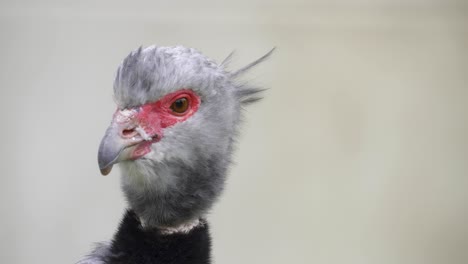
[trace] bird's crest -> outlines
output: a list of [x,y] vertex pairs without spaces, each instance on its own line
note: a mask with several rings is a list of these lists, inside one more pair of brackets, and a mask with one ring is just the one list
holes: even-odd
[[[260,93],[267,89],[256,87],[251,85],[246,82],[238,81],[236,94],[238,98],[243,105],[247,105],[258,101],[262,99]],[[245,74],[250,70],[261,63],[267,60],[272,54],[276,48],[273,48],[267,53],[258,59],[239,69],[233,72],[229,73],[231,79],[235,80]],[[235,52],[234,50],[226,57],[220,65],[225,68],[231,61]]]

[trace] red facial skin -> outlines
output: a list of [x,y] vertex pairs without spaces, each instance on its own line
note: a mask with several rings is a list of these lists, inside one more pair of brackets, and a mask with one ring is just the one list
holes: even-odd
[[[151,151],[150,145],[159,141],[163,136],[163,130],[168,127],[175,125],[177,123],[184,121],[193,115],[198,110],[200,103],[200,98],[196,93],[188,89],[183,89],[166,95],[156,102],[148,103],[137,108],[137,113],[135,117],[139,126],[147,133],[153,140],[140,142],[131,155],[131,159],[137,159],[145,155]],[[174,112],[171,108],[172,103],[181,98],[186,98],[188,102],[187,110],[182,113]]]

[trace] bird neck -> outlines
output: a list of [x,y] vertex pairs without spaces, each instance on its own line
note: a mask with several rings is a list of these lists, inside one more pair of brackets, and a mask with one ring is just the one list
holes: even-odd
[[[203,225],[206,223],[197,219],[196,219],[191,221],[185,222],[177,226],[160,226],[156,228],[154,228],[159,230],[161,234],[165,235],[180,234],[186,234],[190,233],[193,229],[201,225]],[[140,219],[143,228],[148,229],[148,228],[152,228],[147,226],[143,223],[143,219]]]
[[197,225],[191,226],[185,226],[185,228],[144,228],[141,223],[138,217],[134,212],[129,210],[125,215],[114,238],[110,247],[110,253],[107,263],[137,263],[141,264],[152,263],[193,263],[206,264],[210,263],[210,257],[211,241],[207,223],[203,220],[199,220]]

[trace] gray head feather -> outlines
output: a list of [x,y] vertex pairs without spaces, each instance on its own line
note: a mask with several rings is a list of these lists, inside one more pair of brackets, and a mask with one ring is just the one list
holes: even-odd
[[197,113],[185,121],[165,129],[163,138],[152,146],[152,151],[143,158],[121,163],[122,173],[122,187],[129,203],[132,208],[147,226],[172,226],[200,217],[208,211],[223,189],[227,170],[231,162],[232,153],[242,113],[242,105],[254,102],[260,99],[259,95],[262,90],[240,81],[238,78],[269,57],[273,50],[259,59],[236,71],[230,73],[225,67],[231,58],[232,54],[220,65],[193,49],[180,46],[172,47],[162,47],[152,46],[144,49],[140,48],[130,53],[119,66],[114,85],[115,99],[120,109],[133,107],[156,101],[167,94],[182,89],[192,89],[201,97],[201,103]]

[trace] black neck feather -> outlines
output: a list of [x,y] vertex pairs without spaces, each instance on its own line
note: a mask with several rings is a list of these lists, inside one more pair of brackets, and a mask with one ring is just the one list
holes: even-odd
[[110,253],[104,262],[111,264],[121,264],[125,263],[140,264],[151,264],[155,263],[162,264],[206,264],[210,263],[210,254],[211,242],[207,223],[202,220],[203,224],[193,228],[188,234],[179,233],[167,235],[163,234],[157,229],[149,229],[143,228],[137,215],[132,211],[127,211],[113,240],[110,249]]

